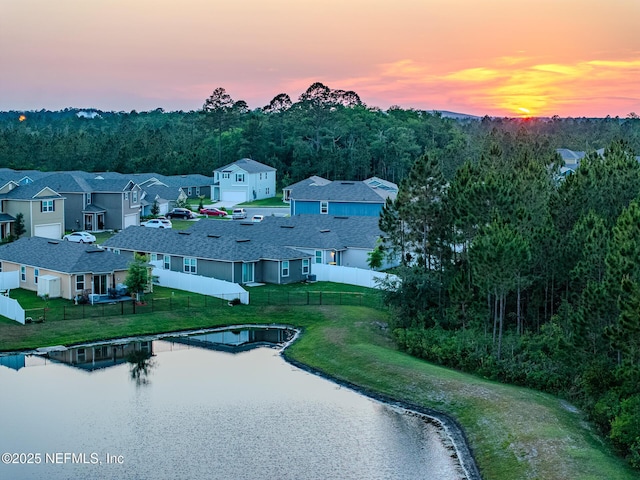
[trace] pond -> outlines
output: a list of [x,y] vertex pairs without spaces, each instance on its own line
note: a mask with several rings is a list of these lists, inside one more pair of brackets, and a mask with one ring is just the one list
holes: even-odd
[[291,340],[292,330],[243,330],[204,332],[196,335],[88,345],[76,348],[0,357],[0,455],[0,478],[25,479],[101,478],[141,479],[178,478],[255,479],[466,479],[450,440],[440,425],[421,415],[381,403],[288,364],[273,346]]

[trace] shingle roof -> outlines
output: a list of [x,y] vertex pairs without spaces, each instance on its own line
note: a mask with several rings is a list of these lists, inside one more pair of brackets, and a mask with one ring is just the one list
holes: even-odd
[[55,189],[51,188],[45,178],[44,178],[25,185],[21,185],[2,195],[3,198],[18,200],[33,200],[44,188],[45,190],[48,186],[50,190],[54,190],[54,194],[44,195],[36,198],[39,200],[41,199],[62,198],[62,197]]
[[109,239],[103,244],[106,247],[137,251],[157,253],[225,261],[239,261],[252,262],[262,260],[286,260],[304,258],[308,258],[308,255],[292,249],[240,235],[218,235],[195,231],[181,231],[130,226]]
[[231,163],[219,168],[218,168],[213,171],[223,171],[228,169],[233,166],[237,166],[242,169],[249,173],[255,173],[275,171],[277,170],[273,167],[269,166],[248,158],[244,158]]
[[54,240],[38,237],[25,238],[0,246],[0,260],[71,274],[80,273],[110,273],[117,270],[124,270],[128,268],[129,260],[124,257],[91,245],[87,245],[70,242]]
[[356,216],[352,217],[337,217],[325,215],[297,215],[290,217],[283,217],[267,216],[260,222],[227,221],[215,220],[203,220],[196,222],[190,227],[189,231],[207,234],[213,234],[235,238],[248,238],[255,241],[268,242],[273,245],[287,247],[309,249],[328,249],[343,250],[347,248],[356,248],[373,249],[382,232],[379,228],[377,217]]
[[284,188],[289,190],[296,188],[300,186],[308,186],[313,184],[318,185],[325,185],[331,183],[331,181],[319,176],[314,175],[305,179],[288,186]]
[[368,185],[361,181],[334,181],[325,185],[309,184],[300,184],[291,190],[291,200],[326,201],[357,202],[376,203],[384,203],[386,197],[383,198],[382,193],[378,193]]

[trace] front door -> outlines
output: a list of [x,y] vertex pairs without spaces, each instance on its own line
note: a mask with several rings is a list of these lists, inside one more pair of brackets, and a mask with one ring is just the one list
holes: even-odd
[[94,230],[93,225],[93,214],[85,214],[84,217],[84,230],[88,231],[92,231]]
[[254,281],[254,263],[243,263],[242,266],[242,282],[243,284],[250,283]]
[[93,293],[96,294],[105,295],[108,293],[107,280],[107,275],[93,275]]

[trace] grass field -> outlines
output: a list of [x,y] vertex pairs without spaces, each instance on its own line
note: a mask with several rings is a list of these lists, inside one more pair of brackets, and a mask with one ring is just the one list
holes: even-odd
[[[212,302],[207,310],[187,312],[160,312],[81,320],[60,320],[23,326],[6,319],[0,319],[0,350],[78,343],[84,341],[225,325],[256,323],[282,323],[302,327],[302,337],[287,350],[287,356],[329,376],[396,399],[443,412],[457,419],[464,429],[485,480],[541,479],[545,480],[586,479],[638,479],[638,474],[630,470],[591,429],[581,414],[560,399],[531,390],[504,385],[426,363],[396,350],[387,327],[387,312],[366,306],[338,305],[265,306],[249,305],[230,307],[223,303]],[[329,284],[286,287],[256,287],[262,289],[299,294],[310,288],[347,294],[367,291],[350,286]],[[194,295],[166,289],[155,289],[157,298],[172,295],[177,298]],[[34,305],[44,300],[36,298],[28,300]]]

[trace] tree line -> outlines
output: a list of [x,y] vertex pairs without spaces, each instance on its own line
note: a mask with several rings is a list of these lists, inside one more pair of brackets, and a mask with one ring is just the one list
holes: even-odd
[[383,252],[403,258],[398,271],[399,280],[385,283],[384,298],[394,313],[394,334],[401,348],[424,359],[505,382],[519,384],[560,395],[581,406],[624,457],[640,468],[640,164],[627,143],[614,140],[601,155],[594,151],[585,157],[575,174],[560,175],[561,157],[541,145],[536,136],[493,130],[478,161],[465,162],[448,181],[437,156],[422,155],[402,183],[396,201],[388,200],[381,214],[380,227],[385,232]]
[[383,110],[365,105],[356,92],[329,88],[321,83],[314,83],[295,100],[285,93],[278,94],[263,108],[250,109],[244,100],[234,100],[224,88],[216,88],[198,111],[107,112],[91,110],[90,118],[80,110],[24,112],[0,112],[0,166],[20,169],[110,171],[125,173],[154,172],[169,175],[198,173],[211,176],[214,169],[244,157],[251,158],[277,168],[280,187],[313,175],[320,175],[330,179],[359,180],[375,176],[399,183],[408,173],[415,159],[424,154],[438,158],[447,179],[466,161],[479,159],[491,130],[497,129],[515,137],[524,131],[536,136],[543,147],[550,149],[562,147],[578,150],[598,149],[618,138],[625,138],[636,150],[640,150],[640,128],[637,121],[616,118],[598,119],[532,119],[528,121],[504,118],[462,119],[449,118],[438,113],[395,107]]

